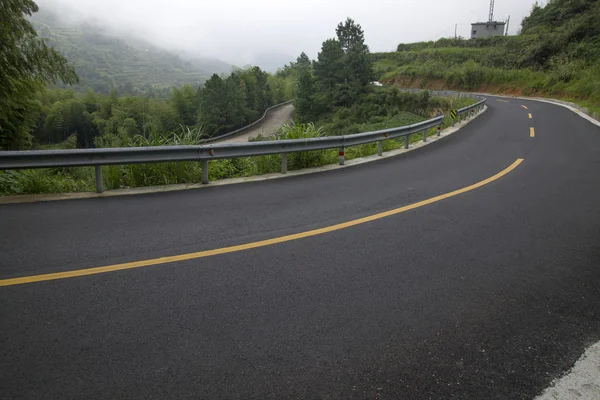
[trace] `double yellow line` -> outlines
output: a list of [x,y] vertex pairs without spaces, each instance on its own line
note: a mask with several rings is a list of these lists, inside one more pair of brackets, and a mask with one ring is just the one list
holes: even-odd
[[456,196],[474,190],[497,180],[511,172],[522,163],[524,159],[518,159],[502,171],[484,180],[469,186],[422,201],[384,212],[338,224],[322,228],[260,241],[217,249],[137,261],[119,264],[83,269],[6,279],[0,280],[0,286],[8,286],[63,279],[99,274],[146,267],[176,262],[203,258],[218,255],[248,250],[311,237],[344,229],[374,221],[402,213]]

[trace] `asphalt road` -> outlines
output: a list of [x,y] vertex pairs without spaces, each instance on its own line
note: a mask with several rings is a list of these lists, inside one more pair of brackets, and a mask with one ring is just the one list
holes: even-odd
[[233,137],[215,142],[220,144],[229,143],[233,143],[248,142],[250,138],[254,138],[260,135],[264,137],[267,137],[275,133],[284,125],[293,119],[294,111],[293,104],[286,104],[269,111],[264,120],[256,126],[245,131],[241,134]]
[[0,399],[531,399],[572,366],[587,346],[600,340],[600,129],[566,109],[554,105],[511,99],[508,104],[490,97],[487,112],[454,135],[406,155],[334,171],[263,182],[146,195],[0,206],[0,279],[95,267],[226,247],[321,228],[411,204],[479,182],[505,169],[519,158],[525,159],[515,170],[481,188],[409,211],[333,232],[264,247],[136,269],[50,281],[0,287]]

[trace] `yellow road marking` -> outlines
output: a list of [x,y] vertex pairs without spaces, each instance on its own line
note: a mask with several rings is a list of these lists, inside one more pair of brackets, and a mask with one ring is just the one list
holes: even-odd
[[322,228],[255,242],[222,248],[172,256],[98,267],[53,273],[0,280],[0,286],[8,286],[77,277],[132,269],[201,258],[258,248],[319,235],[351,227],[384,218],[418,208],[474,190],[499,179],[515,169],[525,160],[517,159],[513,164],[495,175],[472,185],[422,201],[384,212],[334,225]]
[[500,99],[497,99],[497,101],[502,102],[509,103],[509,101]]
[[528,109],[528,107],[524,105],[521,106],[525,109]]
[[534,127],[530,127],[530,137],[533,138],[535,137],[535,131]]
[[532,115],[530,112],[528,115],[529,119],[532,119]]

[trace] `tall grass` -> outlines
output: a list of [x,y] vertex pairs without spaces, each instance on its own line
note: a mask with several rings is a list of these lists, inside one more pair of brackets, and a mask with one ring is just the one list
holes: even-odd
[[0,171],[0,194],[7,195],[29,194],[52,193],[61,193],[93,190],[94,184],[88,180],[83,180],[71,175],[63,169],[39,169],[35,170],[5,171]]
[[[133,187],[191,183],[198,182],[201,176],[200,162],[168,162],[163,163],[118,165],[103,167],[104,182],[106,189],[114,189],[124,187]],[[202,137],[202,128],[191,128],[182,126],[181,131],[166,135],[152,134],[146,137],[139,135],[132,137],[102,137],[106,140],[114,147],[141,147],[164,146],[195,145],[199,143]]]
[[[95,175],[92,167],[13,171],[0,171],[0,194],[12,194],[53,193],[60,192],[93,191],[95,187]],[[160,185],[200,183],[202,172],[200,162],[170,162],[162,163],[103,166],[104,185],[106,189],[112,189]],[[209,179],[214,180],[280,172],[281,164],[281,155],[270,155],[266,156],[211,161],[209,165]],[[197,145],[203,136],[201,130],[182,127],[179,133],[168,135],[154,135],[129,137],[125,135],[105,135],[97,139],[96,146],[127,147],[138,147],[184,145]],[[423,121],[425,117],[407,112],[398,112],[385,116],[374,116],[359,124],[352,125],[351,129],[357,131],[371,131],[385,129]],[[288,169],[293,170],[338,163],[337,149],[292,153],[287,155]],[[326,127],[313,124],[290,123],[282,127],[277,134],[263,140],[293,140],[323,137],[328,133]],[[459,108],[474,101],[470,99],[437,99],[422,95],[413,99],[426,100],[428,113],[434,113],[451,108]],[[377,154],[377,143],[346,148],[346,160]],[[384,152],[403,147],[403,139],[391,139],[383,142]],[[413,135],[410,139],[411,143],[422,139],[422,135]],[[395,101],[401,102],[410,98],[399,94]],[[330,131],[335,135],[349,132]],[[436,130],[432,129],[428,134],[435,134]]]

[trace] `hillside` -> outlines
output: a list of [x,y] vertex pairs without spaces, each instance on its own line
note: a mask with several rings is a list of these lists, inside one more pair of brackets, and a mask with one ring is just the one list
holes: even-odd
[[106,94],[112,89],[133,94],[152,92],[162,92],[175,86],[190,84],[197,86],[204,82],[214,73],[230,72],[231,66],[216,59],[205,58],[188,60],[138,39],[114,37],[105,32],[101,27],[85,22],[76,24],[63,21],[49,11],[41,10],[32,17],[32,22],[41,37],[46,38],[48,43],[64,55],[75,68],[80,78],[80,89],[91,88],[98,92]]
[[435,42],[400,44],[396,52],[374,54],[375,68],[380,80],[402,86],[437,88],[449,88],[467,90],[556,97],[574,100],[597,111],[600,106],[600,10],[600,2],[596,0],[551,0],[543,7],[536,5],[529,16],[523,20],[521,34],[514,36],[472,40],[458,39],[441,39]]

